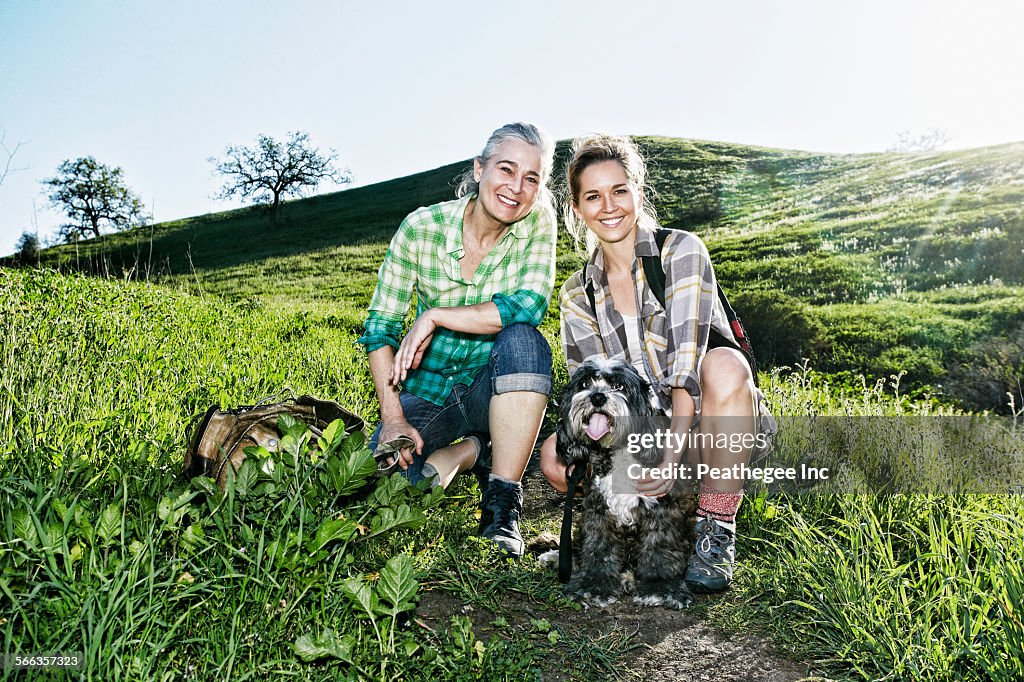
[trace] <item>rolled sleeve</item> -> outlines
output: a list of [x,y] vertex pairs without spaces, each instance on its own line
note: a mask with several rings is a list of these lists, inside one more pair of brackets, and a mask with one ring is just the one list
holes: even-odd
[[666,288],[665,300],[668,334],[668,371],[662,385],[666,389],[682,388],[692,395],[699,406],[700,392],[698,361],[707,349],[717,289],[717,283],[708,251],[700,238],[691,233],[679,232],[669,244],[663,259],[667,263],[666,280],[672,284]]
[[699,404],[700,396],[700,384],[696,372],[685,372],[677,375],[673,375],[666,378],[662,383],[662,387],[670,389],[680,388],[687,391],[693,397],[695,404]]
[[364,334],[357,339],[357,343],[363,345],[368,353],[372,352],[387,345],[391,346],[397,350],[400,346],[400,340],[402,329],[402,320],[387,318],[376,312],[371,312],[364,324]]
[[536,292],[528,290],[518,290],[509,294],[498,293],[492,296],[492,301],[497,305],[503,328],[515,323],[527,323],[535,327],[539,325],[548,307],[548,298]]

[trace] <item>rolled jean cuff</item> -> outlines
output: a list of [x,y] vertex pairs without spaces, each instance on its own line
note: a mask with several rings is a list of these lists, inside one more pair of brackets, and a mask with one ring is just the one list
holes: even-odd
[[552,381],[550,374],[528,373],[516,373],[496,376],[494,380],[494,394],[498,395],[511,392],[527,391],[547,395],[551,393]]

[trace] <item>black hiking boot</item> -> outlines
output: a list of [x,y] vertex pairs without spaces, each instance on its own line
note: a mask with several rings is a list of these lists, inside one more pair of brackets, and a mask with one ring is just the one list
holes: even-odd
[[495,478],[490,480],[484,493],[481,505],[480,534],[493,542],[510,557],[518,559],[522,557],[525,548],[519,525],[523,502],[523,490],[521,484]]
[[712,518],[702,518],[697,522],[695,531],[696,537],[694,551],[689,560],[684,580],[695,593],[716,593],[725,590],[730,584],[735,564],[735,540],[734,533],[722,527]]

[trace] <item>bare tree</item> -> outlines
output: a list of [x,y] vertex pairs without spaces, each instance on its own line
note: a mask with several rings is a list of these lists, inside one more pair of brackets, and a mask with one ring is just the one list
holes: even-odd
[[276,225],[278,210],[282,199],[288,195],[302,196],[318,187],[321,182],[327,180],[337,184],[344,184],[352,181],[350,171],[336,167],[337,154],[333,149],[325,156],[310,144],[308,132],[292,132],[286,141],[280,142],[266,135],[259,135],[256,145],[249,147],[232,145],[227,147],[223,158],[210,157],[209,161],[214,164],[216,172],[224,176],[224,184],[214,198],[226,199],[237,195],[254,203],[271,204],[271,222]]
[[27,231],[23,231],[18,241],[15,245],[15,252],[14,257],[18,263],[25,265],[39,260],[40,244],[37,234]]
[[6,144],[6,130],[0,127],[0,149],[2,149],[3,157],[0,161],[2,168],[0,168],[0,184],[1,186],[9,173],[27,169],[26,167],[16,168],[12,168],[13,159],[24,143],[19,141],[12,151]]
[[58,227],[60,236],[66,241],[74,241],[81,237],[99,237],[103,227],[118,231],[145,224],[149,217],[145,212],[142,200],[130,190],[124,182],[122,169],[101,164],[92,156],[72,160],[66,160],[58,167],[56,176],[42,181],[43,185],[49,188],[48,197],[52,206],[64,211],[70,221]]
[[901,131],[897,136],[896,140],[888,150],[898,152],[933,151],[940,149],[950,141],[949,136],[945,130],[932,128],[921,134],[915,135],[908,130]]

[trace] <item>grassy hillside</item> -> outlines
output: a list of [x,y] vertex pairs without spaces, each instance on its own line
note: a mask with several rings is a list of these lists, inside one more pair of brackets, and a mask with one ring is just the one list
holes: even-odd
[[175,221],[47,250],[42,254],[41,265],[97,274],[132,277],[160,282],[181,284],[238,301],[256,299],[271,306],[335,312],[365,309],[372,282],[391,234],[410,209],[451,196],[454,190],[448,183],[457,173],[458,164],[368,187],[284,203],[277,228],[271,226],[265,207],[255,207]]
[[[1020,406],[1024,399],[1015,381],[1024,367],[1024,350],[1014,343],[1024,330],[1024,143],[964,151],[906,154],[827,155],[666,138],[638,138],[650,159],[655,204],[664,225],[698,232],[708,244],[721,280],[750,329],[764,364],[793,366],[803,358],[840,377],[862,373],[874,380],[904,371],[904,387],[936,394],[941,383],[947,396],[973,408],[1007,409],[1008,391]],[[413,208],[454,196],[452,180],[467,164],[458,163],[408,177],[285,204],[279,227],[272,227],[265,209],[252,208],[176,221],[44,251],[42,265],[176,284],[248,305],[326,312],[353,328],[361,321],[387,241],[402,218]],[[559,282],[581,262],[564,237],[559,256]]]

